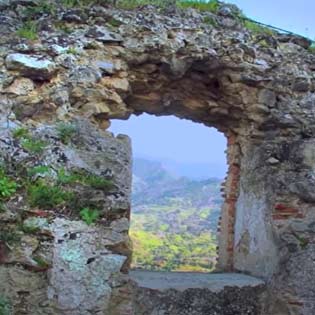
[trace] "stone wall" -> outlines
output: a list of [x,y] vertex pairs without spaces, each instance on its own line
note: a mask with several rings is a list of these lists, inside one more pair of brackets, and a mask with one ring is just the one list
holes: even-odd
[[[41,312],[57,308],[65,314],[72,314],[80,303],[86,304],[82,314],[104,312],[112,289],[111,311],[119,304],[112,302],[127,294],[128,280],[117,271],[127,269],[131,251],[127,234],[128,226],[130,183],[130,148],[122,136],[115,139],[101,130],[108,128],[111,119],[126,119],[132,114],[173,115],[216,128],[225,134],[229,141],[228,154],[229,171],[223,190],[225,198],[221,219],[218,269],[235,270],[261,277],[267,281],[271,299],[266,314],[313,314],[315,295],[312,284],[314,272],[314,157],[315,55],[309,51],[310,42],[303,38],[260,30],[255,32],[246,29],[240,19],[240,13],[236,7],[222,4],[215,14],[210,12],[200,13],[192,9],[163,12],[151,5],[130,11],[95,5],[64,9],[61,3],[52,1],[54,10],[40,9],[34,1],[0,1],[0,108],[3,130],[1,134],[2,159],[9,165],[7,176],[19,183],[27,174],[26,168],[43,164],[53,168],[50,180],[56,180],[60,166],[68,170],[75,168],[115,182],[116,191],[91,190],[85,182],[59,185],[87,201],[93,193],[93,205],[101,211],[95,225],[85,225],[73,206],[60,202],[56,207],[28,207],[27,186],[18,186],[17,193],[4,198],[7,210],[1,214],[0,225],[18,232],[18,237],[3,235],[0,250],[2,283],[12,283],[9,291],[7,285],[0,285],[0,291],[12,299],[16,308],[29,307],[35,315],[38,304],[48,293],[49,303],[40,304]],[[48,141],[46,150],[35,149],[35,158],[28,152],[34,150],[28,136],[13,136],[12,129],[17,126],[26,126],[33,138]],[[54,132],[57,120],[78,124],[79,136],[62,139]],[[36,39],[21,38],[21,30],[29,18],[37,21]],[[71,283],[68,291],[59,298],[62,281],[57,263]],[[90,291],[92,307],[84,299],[86,282],[98,291]],[[39,259],[34,261],[33,253],[37,251],[48,260],[47,266]],[[25,230],[36,232],[29,235],[19,228],[21,223],[32,224]],[[27,216],[17,216],[14,209],[25,208]],[[17,172],[16,161],[23,163],[22,176]],[[30,216],[41,219],[24,221]],[[87,221],[93,214],[84,214]],[[11,245],[14,239],[24,240]],[[30,284],[22,279],[33,279]],[[74,294],[73,287],[81,289]]]
[[186,315],[202,315],[209,314],[232,315],[241,315],[246,314],[251,315],[262,314],[265,301],[265,286],[263,281],[245,275],[229,273],[223,274],[199,274],[168,272],[163,273],[142,271],[132,271],[130,276],[134,282],[132,289],[132,294],[135,314],[140,315],[149,315],[158,314],[173,315],[177,314]]
[[[71,140],[66,140],[60,133],[60,125],[39,125],[35,127],[2,124],[0,147],[1,166],[5,173],[5,178],[17,184],[16,193],[8,198],[1,198],[2,210],[0,214],[1,229],[0,234],[0,295],[6,297],[10,302],[15,314],[50,314],[79,315],[97,314],[107,309],[112,291],[123,276],[120,271],[128,268],[131,256],[130,240],[128,236],[131,186],[131,150],[129,138],[125,136],[115,137],[109,133],[100,131],[85,121],[67,122],[67,128],[72,128]],[[97,226],[82,214],[82,209],[88,209],[93,214],[97,210]],[[35,144],[42,140],[43,146],[42,150],[35,150]],[[2,193],[4,183],[0,183]],[[25,145],[32,142],[33,147]],[[45,187],[50,187],[47,193]]]

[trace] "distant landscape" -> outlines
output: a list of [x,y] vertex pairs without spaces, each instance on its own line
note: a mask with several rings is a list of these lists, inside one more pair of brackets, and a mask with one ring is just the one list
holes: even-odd
[[[196,179],[197,176],[188,176],[175,167],[170,168],[168,163],[140,158],[134,159],[131,229],[130,233],[134,246],[133,267],[150,270],[177,271],[200,271],[207,272],[212,271],[215,265],[217,240],[216,231],[222,200],[220,193],[220,179],[215,178],[203,179]],[[200,174],[200,165],[196,165],[196,174]],[[194,174],[194,166],[190,164],[190,173]]]

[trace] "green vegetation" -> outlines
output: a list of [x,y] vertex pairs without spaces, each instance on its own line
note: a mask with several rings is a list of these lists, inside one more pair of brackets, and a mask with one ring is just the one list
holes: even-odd
[[[27,175],[29,178],[25,180],[23,184],[26,188],[28,201],[31,207],[37,207],[43,209],[50,209],[60,207],[65,207],[73,210],[88,205],[93,205],[89,202],[74,198],[74,193],[69,190],[69,186],[76,184],[88,186],[97,189],[101,189],[106,191],[112,188],[113,186],[112,182],[96,175],[92,175],[85,172],[68,172],[61,168],[57,173],[57,181],[54,183],[48,182],[47,180],[41,179],[32,180],[32,177],[37,174],[44,174],[50,171],[50,167],[41,165],[32,168],[27,171]],[[79,215],[89,222],[93,222],[98,216],[98,211],[87,208]]]
[[117,7],[128,10],[131,10],[140,6],[147,5],[154,5],[158,7],[165,8],[169,5],[170,1],[166,0],[123,0],[118,0],[117,3]]
[[90,225],[96,221],[99,217],[100,215],[99,210],[95,209],[85,208],[83,208],[80,212],[81,219],[88,225]]
[[44,150],[47,145],[47,144],[45,141],[39,140],[32,138],[23,138],[21,144],[22,147],[27,151],[32,154],[39,154],[43,153]]
[[23,10],[24,15],[28,17],[28,19],[35,18],[35,17],[43,14],[50,15],[54,15],[56,12],[56,6],[52,3],[49,2],[45,0],[41,0],[34,6],[28,6]]
[[58,170],[57,176],[57,180],[59,184],[70,184],[79,183],[81,178],[81,175],[77,174],[77,172],[69,172],[67,171],[63,168],[62,168]]
[[13,130],[12,134],[15,139],[29,138],[29,132],[26,128],[20,127],[22,128],[17,128]]
[[31,40],[36,40],[38,37],[38,28],[36,23],[32,21],[26,21],[23,26],[18,29],[16,33],[19,37]]
[[207,16],[203,19],[203,21],[206,25],[207,24],[214,26],[217,26],[217,22],[213,17]]
[[20,235],[15,232],[15,231],[10,228],[4,228],[0,230],[0,242],[2,242],[10,246],[11,245],[20,241]]
[[[58,136],[60,139],[64,144],[68,144],[73,136],[78,132],[78,129],[76,125],[71,123],[60,122],[56,127]],[[76,54],[78,52],[74,49],[76,48],[69,48],[67,52],[68,53]]]
[[35,175],[48,173],[50,170],[51,169],[47,166],[41,165],[37,166],[36,166],[27,170],[28,176],[32,177],[33,176]]
[[306,248],[309,243],[309,240],[303,236],[301,236],[294,232],[295,233],[292,233],[294,237],[298,240],[301,248],[304,249]]
[[5,205],[4,207],[3,201],[9,198],[13,195],[14,195],[18,187],[18,185],[15,180],[12,179],[7,176],[5,170],[3,166],[1,166],[0,169],[0,211],[2,211],[2,213],[5,209]]
[[71,172],[67,172],[63,169],[59,169],[57,177],[59,183],[64,184],[80,184],[89,186],[96,189],[101,189],[107,191],[114,187],[114,186],[111,180],[106,179],[96,175],[88,174],[84,172],[73,171]]
[[32,259],[37,263],[38,267],[45,269],[51,268],[50,267],[50,265],[46,260],[39,256],[37,256]]
[[107,21],[108,24],[114,27],[118,27],[123,23],[118,20],[112,17]]
[[260,25],[254,22],[250,21],[244,19],[243,22],[245,28],[252,32],[256,34],[261,34],[270,35],[268,36],[274,35],[274,31],[271,29]]
[[51,209],[61,205],[65,205],[73,200],[74,196],[73,193],[65,191],[65,190],[58,186],[53,186],[43,181],[40,180],[35,183],[29,185],[27,192],[28,192],[28,196],[29,202],[32,207],[38,207],[44,209]]
[[47,145],[48,144],[44,141],[36,139],[30,135],[29,131],[25,128],[18,128],[13,131],[13,137],[16,139],[21,141],[21,145],[24,149],[30,153],[37,154],[41,154]]
[[[79,54],[78,50],[74,47],[70,47],[66,52],[67,54],[78,55]],[[75,128],[74,133],[76,130],[75,126],[73,126],[73,127]]]
[[175,177],[157,162],[140,159],[134,159],[134,181],[132,201],[133,205],[130,232],[134,247],[133,256],[133,267],[151,270],[178,271],[212,271],[216,262],[216,248],[217,242],[215,234],[222,201],[220,194],[220,181],[216,179],[202,180],[193,180],[183,177]]
[[[27,193],[29,204],[33,207],[38,207],[44,209],[50,209],[62,206],[74,210],[88,205],[92,205],[89,201],[85,201],[75,198],[74,193],[69,190],[69,186],[76,184],[87,186],[97,189],[101,189],[106,191],[113,187],[111,181],[98,176],[89,174],[85,172],[77,172],[79,171],[68,172],[64,169],[59,169],[57,173],[57,179],[56,183],[50,183],[42,179],[38,179],[34,182],[31,181],[27,183]],[[98,212],[92,209],[86,208],[80,215],[87,222],[94,221],[98,216]],[[42,174],[50,171],[49,167],[43,166],[38,166],[28,171],[28,175],[38,174]]]
[[61,4],[66,8],[82,7],[85,6],[96,4],[105,4],[112,3],[112,1],[108,0],[61,0]]
[[6,211],[7,211],[7,209],[5,203],[2,201],[0,201],[0,213],[2,213]]
[[[16,191],[19,187],[21,196],[25,197],[30,207],[48,210],[53,209],[57,211],[64,211],[69,215],[79,217],[88,224],[94,223],[100,216],[99,209],[101,201],[94,201],[91,197],[92,193],[91,188],[107,192],[115,187],[111,180],[88,172],[84,170],[68,171],[63,168],[56,170],[53,166],[41,165],[38,154],[43,152],[48,143],[39,139],[38,140],[25,128],[18,128],[13,131],[12,135],[15,140],[19,142],[23,149],[27,150],[30,154],[31,161],[35,162],[35,166],[28,168],[28,163],[23,164],[12,165],[8,163],[4,166],[0,165],[0,212],[6,211],[6,202]],[[57,125],[56,130],[61,141],[67,144],[77,130],[77,126],[69,123],[61,123]],[[21,223],[19,227],[25,233],[37,233],[39,228],[26,225]],[[9,241],[13,239],[9,231],[3,231],[0,240]],[[79,196],[75,196],[75,192],[81,193],[83,191],[89,193]],[[11,173],[15,174],[16,181],[10,178]],[[46,176],[35,176],[44,174]],[[8,171],[4,170],[8,167]]]
[[66,34],[71,34],[73,30],[70,26],[69,26],[63,21],[55,21],[54,25],[56,29],[58,29]]
[[30,135],[29,131],[25,128],[18,128],[14,130],[12,134],[14,138],[20,140],[22,148],[30,153],[36,154],[40,154],[43,152],[47,145],[48,144],[44,141],[36,139]]
[[201,11],[207,11],[211,12],[215,14],[217,13],[219,8],[220,8],[220,2],[217,0],[208,0],[210,1],[204,0],[181,0],[177,1],[177,6],[181,8],[192,8],[197,9]]
[[67,8],[71,8],[81,5],[81,2],[78,0],[61,0],[61,4],[65,7]]
[[[176,6],[180,8],[193,8],[197,9],[201,11],[206,11],[214,13],[217,13],[218,9],[219,9],[220,3],[218,0],[177,0],[176,2]],[[167,8],[171,3],[172,5],[173,1],[165,0],[118,0],[116,5],[120,8],[127,9],[133,9],[140,6],[147,5],[154,5],[158,7],[165,8]]]
[[107,191],[113,188],[114,186],[112,182],[112,181],[109,180],[95,175],[85,175],[83,179],[83,183],[93,188],[97,189],[101,189]]
[[17,188],[17,183],[14,181],[10,179],[2,173],[0,171],[0,200],[6,199],[12,196],[16,192]]
[[[50,171],[50,168],[46,166],[37,166],[27,171],[29,178],[25,180],[24,185],[26,189],[28,201],[31,207],[37,207],[41,209],[48,209],[65,208],[71,210],[83,208],[80,213],[77,213],[81,218],[89,224],[93,223],[99,216],[98,210],[94,209],[84,208],[88,206],[96,207],[98,206],[91,201],[78,198],[75,198],[75,194],[71,191],[70,186],[75,184],[87,186],[97,189],[107,190],[113,187],[111,182],[98,176],[89,174],[85,172],[68,172],[61,168],[57,173],[57,179],[54,183],[50,182],[46,179],[40,179],[32,180],[32,176],[39,174],[44,174]],[[27,228],[23,227],[22,226],[22,230],[27,233],[37,232]]]
[[5,297],[1,296],[0,297],[0,315],[11,315],[12,313],[12,308],[10,303]]
[[40,231],[40,228],[36,226],[31,226],[23,224],[21,227],[21,229],[24,233],[29,234],[34,234]]
[[138,231],[132,230],[130,233],[134,246],[133,264],[138,267],[151,270],[178,271],[212,271],[215,264],[216,249],[215,238],[208,232],[204,232],[197,236],[195,236],[190,233],[175,234],[171,233],[164,234],[163,237],[155,235],[151,232],[145,231]]

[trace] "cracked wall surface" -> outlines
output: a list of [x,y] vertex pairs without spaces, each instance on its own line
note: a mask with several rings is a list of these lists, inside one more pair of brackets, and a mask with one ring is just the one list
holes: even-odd
[[[103,130],[109,127],[111,119],[127,119],[132,114],[173,115],[214,127],[225,134],[228,140],[227,156],[229,169],[222,191],[225,198],[219,226],[218,270],[239,271],[260,277],[267,281],[271,297],[266,314],[313,314],[315,295],[312,284],[315,229],[314,156],[315,57],[308,49],[310,42],[303,38],[277,33],[249,31],[242,25],[237,7],[222,4],[215,14],[191,9],[163,11],[153,6],[146,6],[130,11],[95,5],[64,9],[60,2],[54,2],[54,11],[36,11],[37,1],[0,0],[0,68],[1,160],[6,166],[9,178],[18,180],[17,194],[2,199],[6,210],[0,213],[0,223],[3,231],[0,246],[1,277],[0,292],[12,299],[18,314],[51,314],[55,308],[62,314],[75,314],[83,303],[82,314],[102,314],[120,290],[121,298],[128,279],[119,270],[127,271],[132,249],[127,233],[130,207],[130,143],[123,135],[115,138]],[[49,177],[54,184],[59,169],[78,170],[115,181],[115,189],[102,191],[77,182],[63,188],[73,191],[85,206],[91,198],[100,211],[96,225],[84,225],[76,209],[61,204],[45,209],[30,206],[26,186],[22,185],[27,169],[42,165],[50,167]],[[17,32],[30,16],[37,21],[36,40],[21,39]],[[60,121],[76,125],[78,133],[66,141],[55,131]],[[73,293],[74,279],[66,294],[58,295],[62,292],[59,266],[70,280],[76,278],[79,294]],[[45,141],[43,152],[31,152],[34,139]],[[48,220],[36,220],[25,230],[17,229],[29,216]],[[28,128],[30,135],[14,137],[14,128]],[[91,305],[84,302],[85,292],[91,289]],[[63,251],[74,253],[69,256],[61,255]],[[10,234],[11,230],[18,231],[17,236]],[[84,272],[75,275],[84,266]]]

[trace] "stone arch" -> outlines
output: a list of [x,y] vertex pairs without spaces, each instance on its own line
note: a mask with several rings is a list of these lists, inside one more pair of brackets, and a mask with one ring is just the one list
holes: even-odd
[[[220,259],[219,265],[224,270],[236,270],[259,276],[269,281],[268,287],[272,292],[275,308],[266,314],[300,313],[313,314],[315,297],[312,287],[303,285],[313,283],[314,268],[312,259],[303,259],[314,256],[314,174],[315,100],[314,55],[308,51],[310,42],[304,38],[262,31],[257,34],[246,29],[239,19],[239,10],[223,3],[216,14],[186,10],[182,12],[163,15],[157,8],[150,6],[134,11],[127,11],[111,8],[89,7],[85,9],[91,20],[85,24],[84,12],[75,12],[69,15],[61,9],[63,20],[70,24],[73,31],[71,35],[53,27],[54,36],[44,28],[38,33],[38,43],[26,42],[16,37],[16,26],[21,25],[20,10],[15,10],[16,2],[4,1],[0,6],[7,16],[0,20],[2,33],[0,59],[0,107],[2,126],[10,126],[21,122],[38,128],[36,136],[41,137],[41,124],[81,117],[86,118],[100,126],[83,129],[83,140],[92,143],[91,136],[107,138],[101,129],[108,126],[110,119],[127,119],[130,115],[145,112],[156,115],[176,115],[214,127],[225,134],[229,143],[228,153],[229,171],[224,190],[226,197],[221,220]],[[7,152],[15,143],[7,130],[1,142]],[[126,219],[110,226],[117,231],[126,232]],[[121,26],[108,27],[109,18],[114,16]],[[74,46],[80,53],[71,54],[63,48]],[[121,254],[126,253],[126,247],[110,248]],[[111,262],[116,268],[121,260],[114,255]],[[113,140],[118,149],[127,140]],[[0,262],[2,271],[6,273],[8,267]],[[306,271],[296,277],[296,268]],[[214,23],[204,23],[214,18]],[[35,314],[43,314],[37,308]],[[107,281],[103,287],[110,287]]]
[[[222,187],[224,202],[218,228],[219,241],[218,252],[218,270],[233,271],[234,230],[236,205],[240,175],[240,149],[238,141],[238,127],[246,118],[242,112],[242,96],[237,93],[232,93],[233,88],[227,71],[223,71],[216,58],[197,59],[197,61],[177,60],[173,55],[171,63],[165,62],[149,61],[135,65],[131,68],[132,76],[130,83],[131,94],[126,98],[126,105],[136,114],[146,113],[159,116],[172,115],[213,127],[224,133],[228,141],[227,154],[228,172]],[[255,93],[245,86],[243,92],[249,95]],[[230,92],[224,92],[227,85]]]
[[146,113],[156,115],[172,115],[213,127],[224,133],[228,140],[227,159],[229,167],[227,176],[222,189],[225,200],[222,210],[219,227],[218,269],[227,271],[234,270],[234,231],[237,201],[239,193],[240,173],[242,156],[241,143],[250,139],[252,133],[256,132],[258,124],[263,121],[269,101],[274,102],[275,95],[272,91],[254,83],[255,79],[250,80],[245,73],[240,74],[240,67],[227,65],[215,55],[210,55],[208,51],[203,55],[191,56],[172,56],[160,59],[144,55],[148,60],[134,60],[132,54],[128,59],[130,70],[130,92],[125,99],[128,110],[135,114]]
[[[217,241],[221,246],[217,245],[216,250],[216,261],[213,266],[215,271],[233,271],[233,246],[235,211],[235,203],[237,199],[239,179],[239,166],[237,162],[237,157],[239,151],[235,142],[235,135],[231,134],[227,137],[225,133],[219,132],[226,140],[224,148],[220,148],[220,153],[224,153],[224,165],[228,167],[225,172],[220,176],[210,173],[208,174],[209,178],[216,177],[220,180],[220,191],[223,202],[222,206],[220,206],[220,214],[217,220],[212,218],[211,220],[216,226],[216,230],[211,229],[211,233],[216,234]],[[149,112],[145,104],[141,112],[137,111],[127,119],[129,119],[133,116],[140,116],[143,114],[149,114],[150,116],[161,117],[173,116],[193,122],[198,122],[198,120],[186,119],[191,115],[180,115],[175,111],[160,112],[152,114],[152,111]],[[129,133],[134,127],[135,119],[132,125],[132,129],[127,128],[122,130],[117,127],[110,131],[126,133],[133,143],[133,137]],[[172,138],[175,150],[177,146],[176,141],[181,141],[180,135]],[[192,138],[186,141],[187,149],[190,150],[189,144],[195,140]],[[148,134],[146,134],[146,139],[149,139],[150,132],[153,128],[149,126]],[[136,102],[138,107],[141,102],[137,98]],[[163,119],[158,126],[163,128]],[[204,139],[200,143],[208,146],[208,142],[203,143]],[[155,159],[154,154],[148,158],[150,159]],[[210,136],[208,140],[210,145],[212,137]],[[171,159],[175,158],[174,162],[177,161],[176,156],[169,158]],[[212,127],[203,125],[204,129]],[[114,122],[117,119],[113,119],[110,121]],[[216,130],[217,133],[219,131],[215,128],[211,128]],[[186,154],[186,150],[181,152]],[[147,129],[142,131],[146,133]],[[142,153],[146,154],[144,149]],[[193,123],[191,127],[195,127]],[[192,157],[196,157],[195,153]],[[173,129],[176,133],[176,128]],[[159,137],[159,140],[164,138]],[[131,215],[132,213],[132,206],[131,208]],[[121,127],[124,125],[118,125]],[[156,234],[157,230],[154,231]]]

